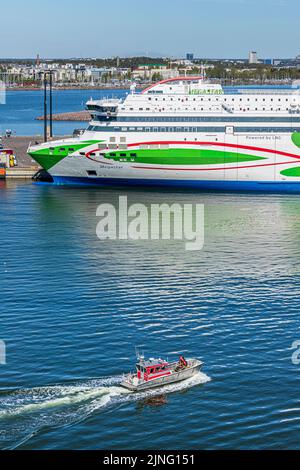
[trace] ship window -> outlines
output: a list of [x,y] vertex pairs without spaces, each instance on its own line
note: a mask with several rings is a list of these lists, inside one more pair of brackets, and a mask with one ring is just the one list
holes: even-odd
[[135,153],[130,153],[130,157],[135,157],[138,155]]
[[69,148],[69,152],[74,152],[76,150],[73,148]]
[[90,176],[97,176],[97,174],[95,170],[87,170],[87,175]]
[[116,153],[111,153],[110,152],[109,157],[116,157]]
[[65,148],[60,148],[59,151],[65,151]]
[[126,157],[126,153],[120,153],[120,157]]

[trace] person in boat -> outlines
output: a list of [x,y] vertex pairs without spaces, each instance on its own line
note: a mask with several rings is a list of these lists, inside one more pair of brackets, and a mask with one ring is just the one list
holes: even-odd
[[187,367],[188,364],[187,363],[186,358],[185,360],[184,356],[180,356],[179,363],[180,361],[180,363],[183,367]]
[[186,368],[188,365],[186,359],[185,360],[184,356],[180,356],[178,363],[178,365],[177,365],[175,370],[178,370]]

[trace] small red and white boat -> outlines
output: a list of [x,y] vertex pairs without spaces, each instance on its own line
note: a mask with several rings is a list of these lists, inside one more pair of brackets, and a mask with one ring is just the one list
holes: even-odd
[[163,386],[172,383],[181,381],[191,377],[199,371],[203,364],[203,362],[196,358],[192,358],[186,359],[182,356],[180,356],[179,361],[171,362],[161,359],[156,359],[152,358],[145,360],[144,355],[137,353],[136,372],[124,375],[121,386],[133,391],[142,391],[151,388]]

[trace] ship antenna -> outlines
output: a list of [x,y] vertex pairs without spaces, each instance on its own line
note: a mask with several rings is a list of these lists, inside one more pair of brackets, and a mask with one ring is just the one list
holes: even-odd
[[138,346],[135,347],[136,356],[138,361],[144,361],[144,351],[140,350]]

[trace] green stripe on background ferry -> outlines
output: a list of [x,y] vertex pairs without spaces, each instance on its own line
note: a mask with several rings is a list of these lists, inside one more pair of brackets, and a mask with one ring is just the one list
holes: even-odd
[[59,146],[51,147],[51,143],[49,143],[49,147],[40,149],[35,151],[28,152],[29,155],[41,166],[46,170],[50,169],[52,167],[69,155],[75,152],[93,144],[101,142],[97,140],[91,140],[89,141],[83,141],[79,144],[74,144],[70,143],[65,145],[63,143]]
[[263,160],[266,158],[234,152],[220,151],[216,150],[198,149],[174,148],[171,149],[142,149],[112,152],[106,153],[106,157],[115,161],[124,161],[147,164],[166,165],[199,165],[236,163]]

